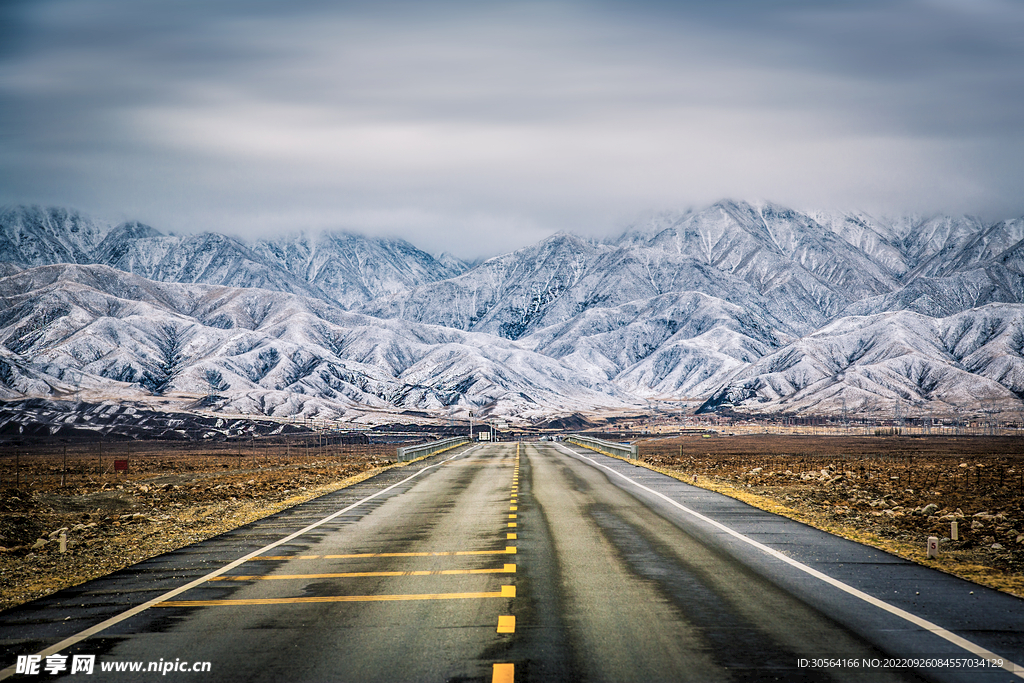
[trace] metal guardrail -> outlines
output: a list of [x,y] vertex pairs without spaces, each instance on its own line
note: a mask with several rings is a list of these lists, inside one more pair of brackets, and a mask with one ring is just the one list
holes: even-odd
[[606,455],[634,460],[638,459],[638,446],[635,444],[623,444],[590,437],[572,435],[565,438],[570,442],[585,448],[599,452]]
[[397,461],[408,461],[449,450],[470,441],[468,437],[454,437],[412,446],[400,447],[397,450]]

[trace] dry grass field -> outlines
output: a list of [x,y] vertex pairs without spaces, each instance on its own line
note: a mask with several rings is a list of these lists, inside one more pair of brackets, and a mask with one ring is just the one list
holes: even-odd
[[[906,437],[779,435],[695,436],[642,440],[639,455],[647,464],[679,478],[726,493],[761,507],[934,567],[1024,597],[1024,440],[1019,437],[951,436]],[[928,560],[925,549],[928,536],[940,538],[940,558]],[[957,523],[958,540],[951,539],[953,521]]]
[[[42,446],[9,448],[0,459],[0,610],[111,572],[153,556],[210,537],[371,475],[395,459],[394,444],[323,444],[315,437],[266,438],[242,443],[121,442],[68,445],[67,449]],[[59,552],[61,530],[66,536],[66,552]],[[127,461],[127,471],[116,470],[115,461]]]

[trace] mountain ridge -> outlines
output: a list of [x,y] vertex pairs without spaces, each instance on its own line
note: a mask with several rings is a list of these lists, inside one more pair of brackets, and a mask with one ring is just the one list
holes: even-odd
[[[546,411],[634,407],[657,397],[698,398],[710,408],[777,412],[891,411],[899,401],[927,405],[939,413],[961,409],[983,395],[1012,411],[1023,401],[1024,218],[987,224],[968,216],[877,218],[858,212],[800,212],[776,204],[724,200],[701,210],[662,213],[603,242],[562,232],[521,249],[473,264],[445,255],[435,258],[406,241],[332,232],[287,235],[250,242],[214,233],[174,236],[134,220],[111,226],[63,208],[8,207],[0,211],[0,392],[6,398],[70,393],[77,386],[155,396],[176,392],[221,395],[219,409],[290,414],[356,414],[363,408],[428,410],[438,415],[473,409],[528,420]],[[977,336],[988,326],[1001,330],[968,354],[956,355],[941,341],[958,329]]]

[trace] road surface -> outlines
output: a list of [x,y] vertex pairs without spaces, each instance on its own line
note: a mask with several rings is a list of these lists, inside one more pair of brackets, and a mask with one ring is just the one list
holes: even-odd
[[[498,443],[465,447],[420,461],[234,531],[0,615],[4,673],[17,680],[418,681],[1021,681],[1011,662],[1024,662],[1024,602],[837,538],[616,459],[559,443]],[[38,674],[14,674],[18,654],[39,656]],[[94,655],[92,674],[70,672],[74,655]],[[977,667],[986,657],[1000,662]]]

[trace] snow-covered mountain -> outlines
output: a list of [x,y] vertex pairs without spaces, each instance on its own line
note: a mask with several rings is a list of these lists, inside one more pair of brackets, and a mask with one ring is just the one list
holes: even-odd
[[558,359],[585,374],[610,380],[637,396],[675,395],[700,396],[714,390],[736,370],[777,349],[794,338],[778,331],[786,327],[777,320],[762,316],[726,301],[697,292],[684,292],[659,295],[612,307],[590,309],[566,322],[545,328],[527,338],[535,350]]
[[347,233],[326,232],[312,236],[301,234],[256,242],[253,249],[256,253],[281,266],[289,273],[327,294],[330,298],[346,307],[362,304],[382,296],[398,293],[420,284],[441,280],[461,274],[468,266],[447,253],[438,260],[401,239],[371,239]]
[[0,209],[0,261],[25,267],[61,263],[73,263],[88,262],[92,254],[110,230],[110,226],[93,220],[76,211],[60,208],[44,208],[36,206],[17,206]]
[[363,410],[487,411],[526,418],[548,411],[624,407],[662,396],[704,400],[705,407],[777,412],[891,411],[897,400],[939,412],[969,408],[984,399],[1014,411],[1024,397],[1024,218],[987,224],[975,218],[950,216],[877,218],[861,213],[803,213],[773,204],[722,201],[700,211],[660,214],[603,243],[560,232],[531,246],[472,265],[446,254],[435,258],[406,242],[335,233],[290,235],[251,243],[212,233],[174,237],[139,222],[106,225],[69,210],[16,207],[0,211],[0,396],[9,398],[80,393],[152,396],[189,395],[219,410],[281,415],[351,415]]
[[867,255],[805,215],[773,204],[755,205],[740,202],[722,201],[701,212],[677,216],[665,216],[646,229],[633,229],[623,238],[630,243],[671,253],[684,254],[716,269],[742,279],[771,301],[785,320],[799,328],[815,327],[832,318],[853,301],[891,291],[897,284],[893,276]]
[[364,407],[379,408],[493,411],[529,418],[541,408],[573,410],[596,406],[623,406],[620,390],[610,383],[578,376],[569,366],[500,338],[439,327],[380,320],[348,312],[321,300],[265,290],[155,282],[105,266],[53,265],[29,269],[0,280],[0,385],[9,397],[21,394],[62,396],[74,385],[106,386],[113,397],[126,386],[155,395],[191,394],[222,410],[281,416],[358,414]]
[[126,223],[112,229],[95,254],[95,262],[157,281],[257,288],[325,298],[329,295],[315,285],[283,269],[280,264],[263,256],[236,239],[209,232],[185,236],[165,236],[148,227],[135,223]]
[[1006,410],[1018,405],[1024,394],[1024,305],[993,304],[945,318],[934,318],[904,311],[842,318],[804,338],[754,362],[742,370],[708,400],[705,409],[729,403],[764,412],[800,412],[827,409],[832,413],[843,405],[856,412],[892,413],[897,402],[931,413],[949,414],[957,407],[977,407],[979,402],[990,402]]
[[756,311],[765,316],[799,318],[790,302],[765,297],[747,281],[690,255],[657,247],[597,243],[572,235],[560,233],[526,248],[488,260],[460,276],[375,300],[359,310],[378,317],[397,318],[495,334],[510,339],[521,339],[551,325],[563,324],[591,309],[609,308],[670,293],[699,291]]
[[259,288],[321,298],[348,307],[420,284],[432,282],[459,274],[469,265],[447,254],[442,262],[401,239],[376,239],[344,232],[328,232],[311,235],[300,233],[272,240],[262,240],[248,244],[239,239],[210,232],[180,236],[168,235],[134,220],[114,226],[91,220],[76,212],[58,208],[10,207],[0,210],[0,261],[26,267],[66,263],[106,265],[156,281]]

